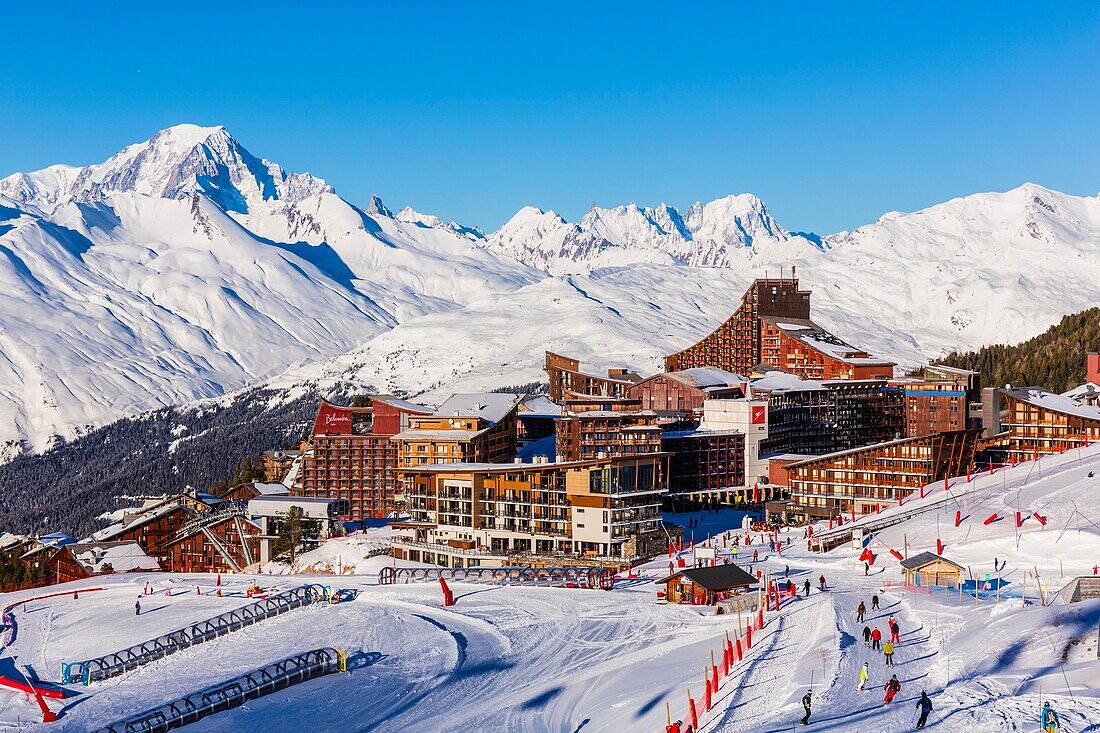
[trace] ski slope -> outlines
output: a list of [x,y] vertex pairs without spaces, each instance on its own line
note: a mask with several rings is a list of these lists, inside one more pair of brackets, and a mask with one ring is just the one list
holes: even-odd
[[[87,688],[73,686],[57,723],[42,726],[34,700],[16,691],[0,690],[0,731],[85,731],[297,652],[324,646],[348,649],[351,670],[290,688],[189,726],[194,731],[260,731],[331,728],[349,731],[662,731],[667,703],[674,717],[686,720],[688,688],[701,708],[704,666],[738,628],[737,616],[712,616],[709,609],[658,604],[652,580],[667,573],[669,558],[663,556],[637,569],[641,577],[620,579],[614,592],[455,584],[456,606],[444,609],[438,585],[378,586],[375,574],[389,560],[372,556],[351,563],[357,575],[223,576],[223,598],[214,596],[214,577],[155,574],[109,577],[102,592],[54,598],[14,607],[20,630],[8,653],[42,680],[56,680],[61,661],[90,658],[247,603],[243,590],[252,582],[283,588],[318,581],[355,593],[350,602],[299,609]],[[824,555],[806,552],[802,528],[782,534],[783,554],[771,552],[757,533],[737,561],[782,578],[787,567],[799,589],[807,578],[815,589],[769,614],[745,660],[722,682],[713,711],[700,714],[703,733],[775,732],[800,729],[801,697],[812,685],[814,704],[809,730],[843,733],[911,731],[921,689],[929,691],[935,707],[928,730],[1034,730],[1041,700],[1052,700],[1068,733],[1100,730],[1100,669],[1095,648],[1100,602],[1044,606],[1037,604],[1034,580],[1026,603],[1018,596],[1025,569],[1038,574],[1053,595],[1072,575],[1089,573],[1100,558],[1100,528],[1094,525],[1096,473],[1100,473],[1100,448],[1094,447],[1018,466],[952,489],[952,502],[880,532],[871,543],[879,557],[866,577],[856,550],[846,546]],[[902,579],[897,561],[884,548],[909,544],[911,554],[934,546],[937,521],[946,553],[981,577],[992,568],[992,557],[1007,561],[1002,574],[1009,581],[1000,600],[886,587]],[[881,687],[890,676],[880,654],[865,647],[854,609],[877,592],[883,607],[867,620],[884,631],[891,614],[902,628],[895,659],[902,690],[891,705],[883,707]],[[695,514],[700,526],[687,532],[695,540],[740,527],[739,512]],[[1047,526],[1003,520],[984,526],[980,519],[1019,504],[1048,517]],[[132,604],[147,581],[157,589],[135,618]],[[858,668],[870,662],[871,689],[857,690]],[[957,530],[953,525],[956,499],[967,518]],[[820,574],[829,580],[825,591],[816,588]],[[921,503],[939,501],[931,488]],[[339,549],[340,558],[352,555],[351,545]]]

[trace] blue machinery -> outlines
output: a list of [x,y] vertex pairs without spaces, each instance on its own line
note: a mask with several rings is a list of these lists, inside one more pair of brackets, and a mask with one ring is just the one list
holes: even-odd
[[582,588],[612,590],[614,583],[614,573],[610,568],[594,567],[564,567],[542,568],[514,567],[426,568],[396,568],[387,566],[382,568],[379,577],[379,585],[420,582],[436,582],[441,579],[456,582],[505,585]]
[[346,671],[346,654],[343,650],[323,648],[298,654],[254,670],[229,680],[219,683],[104,727],[97,729],[94,733],[162,733],[193,723],[210,715],[240,706],[249,701],[305,681],[333,673]]
[[[329,602],[332,598],[330,588],[317,584],[309,584],[273,595],[265,599],[171,632],[134,646],[96,658],[78,662],[61,662],[61,684],[81,682],[87,686],[91,682],[109,678],[190,647],[208,641],[294,609],[320,602]],[[132,728],[143,732],[147,728]]]

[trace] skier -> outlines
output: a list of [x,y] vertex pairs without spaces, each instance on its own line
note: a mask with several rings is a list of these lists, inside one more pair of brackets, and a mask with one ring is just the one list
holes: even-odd
[[135,615],[138,616],[140,615],[141,611],[140,596],[137,601],[135,603]]
[[893,662],[894,646],[892,642],[888,641],[883,644],[883,649],[882,649],[885,659],[885,666],[893,666]]
[[888,683],[884,686],[885,692],[883,703],[885,704],[889,704],[902,687],[896,675],[893,675]]
[[865,567],[865,576],[869,576],[869,567],[870,567],[869,563],[866,562],[864,563]]
[[821,590],[825,590],[826,588],[826,580],[824,575],[819,576],[819,585]]
[[1048,700],[1045,704],[1041,714],[1041,724],[1046,733],[1054,733],[1055,729],[1061,727],[1058,715]]
[[872,642],[872,650],[880,650],[881,632],[877,627],[873,629],[871,636]]
[[736,560],[739,551],[738,550],[738,546],[734,545],[731,550],[732,557]]
[[924,728],[926,724],[928,716],[933,709],[932,703],[926,692],[922,689],[921,698],[917,701],[916,705],[921,711],[920,716],[915,727],[918,729]]
[[807,579],[804,585],[805,595],[808,597],[810,593],[811,585],[809,579]]
[[890,626],[891,636],[891,641],[895,643],[900,643],[900,628],[896,621],[893,621]]
[[757,562],[759,558],[759,555],[758,550],[753,549],[753,562]]
[[865,661],[859,673],[859,691],[866,691],[866,684],[869,679],[869,664]]
[[667,727],[668,733],[681,733],[682,720],[678,720],[673,723]]
[[806,694],[802,699],[802,703],[804,707],[805,714],[800,721],[802,725],[808,725],[811,712],[811,700],[812,690],[808,690]]
[[785,578],[789,578],[789,574],[790,570],[789,565],[785,565],[785,569],[784,574]]
[[870,627],[865,625],[863,632],[865,646],[870,647],[872,633]]
[[857,608],[857,622],[861,623],[864,622],[866,611],[866,605],[862,600]]
[[879,598],[877,594],[872,596],[872,610],[879,610]]

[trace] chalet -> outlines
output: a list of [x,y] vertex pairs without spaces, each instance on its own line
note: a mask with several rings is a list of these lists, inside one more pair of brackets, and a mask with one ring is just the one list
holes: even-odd
[[655,582],[666,586],[665,597],[669,603],[704,605],[713,605],[728,597],[744,593],[757,584],[757,579],[736,564],[708,567],[683,569],[664,579]]
[[958,564],[932,552],[923,552],[901,561],[906,584],[918,586],[945,586],[951,588],[955,588],[962,582],[963,568]]

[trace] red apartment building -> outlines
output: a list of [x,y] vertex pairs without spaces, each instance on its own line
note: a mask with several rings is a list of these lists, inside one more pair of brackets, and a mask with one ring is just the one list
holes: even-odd
[[673,372],[702,367],[710,367],[747,375],[759,364],[767,364],[806,379],[878,379],[891,377],[895,364],[872,357],[866,352],[848,344],[810,320],[810,292],[800,290],[792,267],[792,277],[756,279],[744,295],[739,308],[729,319],[701,341],[665,359],[666,371]]
[[372,517],[382,517],[394,510],[396,497],[400,494],[401,484],[397,473],[398,445],[391,438],[409,427],[411,417],[426,416],[432,413],[431,408],[388,396],[370,396],[367,406],[343,407],[322,400],[316,417],[309,448],[303,456],[300,471],[291,490],[292,496],[347,499],[350,507],[349,519],[356,521]]

